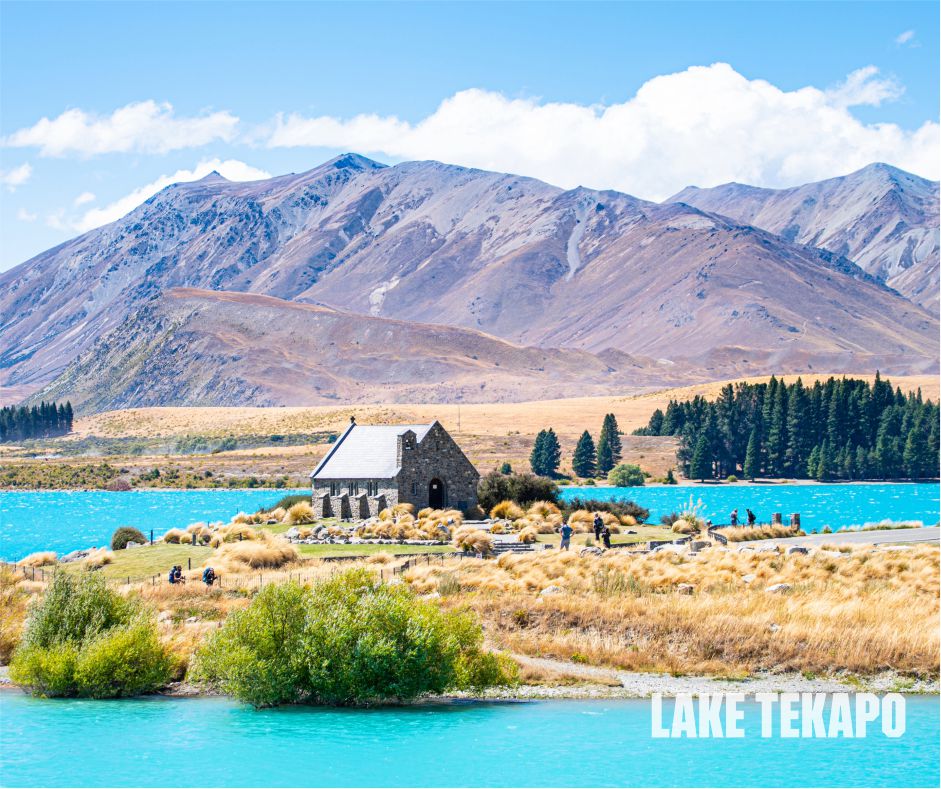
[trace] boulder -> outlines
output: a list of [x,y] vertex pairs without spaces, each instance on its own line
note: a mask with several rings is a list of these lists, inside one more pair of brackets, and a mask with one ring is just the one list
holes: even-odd
[[747,584],[752,583],[756,578],[756,574],[746,574],[742,576],[742,581]]
[[143,544],[132,541],[128,541],[125,546],[125,549],[130,549],[138,547],[139,547]]
[[676,590],[678,594],[685,595],[691,595],[694,593],[695,587],[694,585],[686,583],[682,583],[677,586]]
[[779,583],[768,586],[765,591],[769,593],[777,593],[779,594],[789,592],[792,588],[791,584],[783,583]]
[[598,556],[603,555],[603,549],[596,547],[585,547],[580,550],[579,553],[580,556]]
[[556,585],[551,585],[541,590],[539,597],[561,594],[565,591],[562,588]]
[[299,530],[297,526],[293,526],[287,530],[284,535],[288,540],[299,538]]
[[808,548],[801,546],[791,546],[787,548],[786,553],[787,555],[800,554],[804,555],[808,554]]
[[692,541],[690,544],[690,550],[696,552],[708,547],[712,544],[708,541]]
[[677,554],[686,552],[686,544],[679,545],[672,543],[667,544],[655,547],[652,552],[672,552]]
[[770,623],[768,627],[768,629],[772,632],[776,632],[780,630],[780,625],[779,625],[775,623]]

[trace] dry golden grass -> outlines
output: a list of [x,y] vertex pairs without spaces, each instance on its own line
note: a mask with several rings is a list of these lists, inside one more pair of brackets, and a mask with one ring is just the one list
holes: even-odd
[[804,532],[798,528],[787,525],[769,525],[729,528],[717,530],[719,534],[725,536],[729,542],[737,542],[798,536],[802,536]]
[[114,560],[114,554],[110,551],[106,549],[99,549],[90,553],[86,558],[82,560],[82,564],[88,569],[100,569],[106,565],[111,564]]
[[285,539],[266,532],[260,532],[256,539],[225,543],[206,560],[206,564],[212,566],[218,573],[237,573],[250,570],[279,568],[300,558],[296,547]]
[[521,507],[511,500],[504,500],[492,507],[489,514],[492,519],[505,519],[514,520],[524,517],[524,512]]
[[24,576],[16,574],[6,567],[0,567],[0,664],[7,665],[21,634],[27,615],[28,604],[32,594],[32,585],[26,581]]
[[[786,556],[775,553],[736,553],[710,549],[692,557],[666,553],[634,555],[610,552],[601,557],[581,557],[575,553],[505,554],[496,561],[475,560],[412,568],[403,576],[419,593],[434,590],[445,574],[453,576],[462,592],[448,600],[473,607],[485,621],[489,636],[498,646],[522,653],[569,659],[578,653],[590,662],[638,670],[722,673],[763,669],[876,673],[886,668],[926,677],[938,676],[939,547],[922,546],[905,552],[857,548],[836,557],[828,553]],[[767,593],[768,585],[786,583],[792,588],[784,594]],[[537,597],[547,586],[560,586],[566,593]],[[694,595],[677,594],[680,583],[693,584]]]
[[291,525],[312,524],[315,520],[315,513],[310,503],[303,501],[290,506],[281,522]]
[[486,555],[492,553],[493,549],[493,541],[489,533],[470,527],[462,526],[455,530],[453,537],[454,546],[459,550],[473,552]]
[[18,564],[30,567],[37,567],[55,565],[57,558],[57,554],[52,551],[42,551],[30,554],[18,562]]

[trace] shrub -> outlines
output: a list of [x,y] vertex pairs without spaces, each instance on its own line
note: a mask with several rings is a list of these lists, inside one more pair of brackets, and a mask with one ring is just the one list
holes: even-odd
[[285,511],[295,504],[302,502],[310,502],[312,497],[308,494],[293,494],[284,496],[280,499],[272,506],[262,511],[273,515],[277,509]]
[[184,530],[176,528],[172,528],[164,534],[163,539],[164,543],[178,544],[184,541],[189,542],[190,540],[190,535]]
[[147,539],[143,533],[134,527],[126,526],[121,526],[113,534],[111,540],[111,550],[121,550],[125,549],[128,542],[135,542],[139,544],[143,544],[147,543]]
[[605,500],[593,499],[576,496],[564,503],[564,512],[568,515],[578,510],[587,510],[593,512],[607,512],[620,517],[628,515],[634,518],[637,523],[644,523],[649,516],[649,510],[644,508],[632,501],[623,499]]
[[644,475],[639,466],[631,464],[619,464],[612,469],[608,474],[607,480],[612,486],[619,487],[626,487],[643,486],[645,481]]
[[534,501],[529,507],[527,511],[527,515],[533,515],[545,518],[554,515],[560,514],[560,509],[555,503],[547,501]]
[[87,556],[83,561],[83,563],[87,569],[99,569],[104,566],[113,562],[114,556],[112,552],[105,549],[98,549]]
[[509,500],[524,506],[536,501],[558,502],[558,487],[553,480],[531,474],[502,474],[494,470],[480,479],[478,486],[478,501],[481,508],[487,511],[502,501]]
[[518,542],[526,544],[531,544],[537,542],[538,532],[534,527],[530,526],[520,531],[517,537]]
[[89,696],[99,698],[136,694],[156,689],[170,680],[170,657],[158,640],[154,622],[138,602],[133,602],[108,589],[103,578],[97,574],[84,574],[76,578],[61,571],[55,575],[42,600],[33,606],[23,639],[14,653],[10,669],[11,678],[35,694],[47,696]]
[[292,583],[263,588],[246,610],[231,614],[225,624],[197,654],[197,674],[218,683],[223,690],[257,707],[300,701],[331,705],[360,705],[392,700],[408,701],[429,693],[441,693],[453,689],[473,689],[515,682],[515,666],[506,659],[483,651],[483,631],[469,612],[444,612],[434,604],[420,600],[405,585],[380,585],[369,571],[352,570],[308,588]]
[[737,476],[733,474],[731,474],[726,477],[726,482],[731,483],[736,483],[739,481]]
[[15,573],[6,567],[0,567],[0,665],[7,664],[19,639],[22,628],[26,618],[28,594],[21,581],[25,580],[23,576]]
[[453,540],[455,545],[459,550],[468,551],[485,555],[493,552],[493,540],[489,534],[481,530],[463,527],[455,531]]
[[504,500],[492,507],[489,514],[491,518],[498,519],[506,519],[515,520],[524,516],[524,512],[517,504],[510,500]]
[[172,677],[172,659],[159,640],[155,623],[142,619],[124,627],[118,627],[103,633],[85,646],[78,655],[74,668],[74,674],[78,695],[95,698],[109,698],[138,695],[166,684]]

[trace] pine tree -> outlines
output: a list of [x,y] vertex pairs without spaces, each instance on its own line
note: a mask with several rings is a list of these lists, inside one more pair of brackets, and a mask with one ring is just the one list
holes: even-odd
[[596,452],[593,440],[589,432],[585,430],[579,439],[574,453],[572,465],[576,475],[582,478],[587,478],[594,477],[596,470]]
[[621,457],[621,444],[618,427],[614,414],[608,413],[604,418],[597,448],[597,467],[599,475],[605,475],[617,464]]
[[745,477],[753,481],[758,475],[760,471],[759,460],[759,446],[758,429],[756,425],[752,430],[749,439],[743,466],[743,472]]
[[915,424],[908,433],[903,452],[903,464],[906,475],[912,479],[919,479],[929,476],[930,460],[930,452],[928,438],[921,424]]
[[774,476],[782,476],[785,471],[785,455],[787,444],[787,398],[785,385],[781,383],[776,387],[768,436],[768,473]]
[[544,476],[552,477],[556,475],[561,461],[561,447],[556,434],[552,428],[549,428],[545,436],[543,452]]
[[827,481],[831,478],[834,462],[832,451],[828,441],[825,441],[820,449],[819,456],[819,460],[816,471],[815,478],[820,481]]
[[530,457],[530,463],[533,473],[540,476],[546,476],[545,467],[545,447],[547,430],[543,429],[537,434]]
[[690,477],[702,481],[713,476],[712,458],[710,454],[709,445],[705,434],[701,434],[696,444],[692,459],[690,466]]

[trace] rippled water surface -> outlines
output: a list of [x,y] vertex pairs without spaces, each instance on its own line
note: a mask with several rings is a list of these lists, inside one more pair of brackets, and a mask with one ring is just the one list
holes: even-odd
[[746,702],[745,739],[652,739],[649,701],[551,701],[523,703],[438,705],[403,709],[343,710],[292,708],[256,711],[226,699],[160,699],[101,702],[32,699],[13,692],[0,693],[0,783],[5,786],[570,786],[937,786],[939,766],[939,718],[937,697],[908,697],[906,735],[890,740],[877,729],[864,739],[828,740],[761,739],[758,707]]

